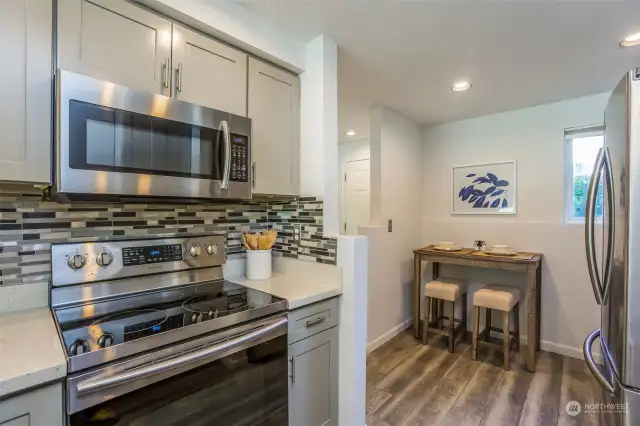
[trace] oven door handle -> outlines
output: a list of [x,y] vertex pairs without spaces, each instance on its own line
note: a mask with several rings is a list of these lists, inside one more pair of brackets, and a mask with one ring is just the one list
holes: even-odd
[[220,129],[223,133],[224,149],[224,163],[223,174],[221,184],[221,190],[227,190],[229,185],[230,178],[231,172],[231,162],[232,158],[231,147],[231,142],[229,129],[227,121],[220,121]]
[[78,383],[76,389],[78,395],[83,395],[144,378],[184,366],[236,347],[264,336],[282,326],[287,324],[287,318],[283,318],[277,321],[236,338],[177,357],[139,368],[134,369],[109,377],[97,379],[92,379]]

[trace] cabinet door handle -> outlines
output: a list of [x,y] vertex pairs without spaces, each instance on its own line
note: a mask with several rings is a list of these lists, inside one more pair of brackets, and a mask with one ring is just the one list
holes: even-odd
[[295,383],[295,357],[291,357],[290,359],[291,367],[291,372],[290,376],[292,384],[293,383]]
[[252,188],[255,189],[256,183],[256,172],[257,166],[256,168],[256,164],[255,160],[252,164],[252,179],[251,177],[252,184]]
[[312,320],[307,321],[306,323],[306,327],[310,327],[324,322],[326,319],[326,317],[319,317],[319,318]]
[[183,74],[182,67],[182,62],[178,62],[178,64],[176,70],[176,88],[178,92],[182,92],[182,78]]
[[169,88],[169,58],[165,58],[165,59],[162,65],[162,73],[163,85],[165,88]]

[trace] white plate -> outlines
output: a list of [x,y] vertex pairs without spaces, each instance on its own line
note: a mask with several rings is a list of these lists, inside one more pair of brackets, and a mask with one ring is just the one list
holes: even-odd
[[507,252],[495,252],[491,250],[487,250],[485,253],[492,255],[499,256],[513,256],[517,254],[517,251],[511,250]]
[[459,247],[444,247],[434,246],[434,250],[441,251],[449,252],[452,251],[458,251],[462,249]]

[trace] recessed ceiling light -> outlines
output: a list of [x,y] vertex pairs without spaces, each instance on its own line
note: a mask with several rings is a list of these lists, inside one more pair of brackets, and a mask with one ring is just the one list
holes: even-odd
[[353,136],[357,133],[353,130],[350,130],[346,132],[347,136]]
[[632,34],[624,38],[619,44],[622,47],[631,47],[635,46],[640,45],[640,32],[637,33],[633,34]]
[[471,84],[467,81],[461,81],[453,84],[453,86],[451,86],[451,90],[454,91],[464,91],[468,90],[471,86]]

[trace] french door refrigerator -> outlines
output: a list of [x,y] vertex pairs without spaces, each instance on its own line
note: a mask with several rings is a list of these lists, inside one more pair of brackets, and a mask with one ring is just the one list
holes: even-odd
[[[603,405],[594,407],[600,426],[640,426],[640,67],[626,74],[613,91],[605,111],[605,142],[598,155],[589,187],[585,228],[587,261],[595,298],[601,308],[601,328],[593,332],[586,338],[583,349],[587,365],[601,386],[595,393],[595,402]],[[595,211],[599,188],[604,198],[604,211],[602,219],[596,218]],[[596,364],[592,352],[592,344],[599,339],[602,356],[602,365]]]

